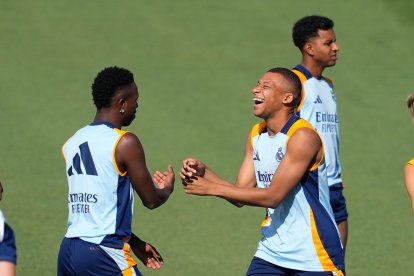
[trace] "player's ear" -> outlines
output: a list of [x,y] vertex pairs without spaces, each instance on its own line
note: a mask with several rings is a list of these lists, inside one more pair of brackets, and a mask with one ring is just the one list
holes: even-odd
[[118,100],[118,103],[121,108],[125,108],[126,103],[126,99],[124,97],[120,97]]
[[294,98],[293,93],[289,92],[286,92],[283,99],[283,104],[289,105],[293,102]]
[[311,56],[313,56],[314,52],[314,50],[312,44],[313,43],[307,42],[306,42],[303,48],[304,52]]

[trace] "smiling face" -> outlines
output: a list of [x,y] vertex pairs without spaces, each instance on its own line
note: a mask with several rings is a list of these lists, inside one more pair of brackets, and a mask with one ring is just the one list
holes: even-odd
[[293,98],[292,93],[286,92],[286,81],[281,74],[270,72],[266,72],[262,77],[252,91],[253,96],[254,108],[253,114],[258,117],[266,120],[273,117],[277,112],[283,108],[288,104],[292,102]]
[[309,39],[309,41],[305,44],[304,48],[307,53],[312,57],[315,62],[319,64],[323,67],[327,67],[334,66],[338,58],[336,53],[339,51],[339,47],[336,41],[335,33],[333,29],[327,30],[318,30],[318,36]]

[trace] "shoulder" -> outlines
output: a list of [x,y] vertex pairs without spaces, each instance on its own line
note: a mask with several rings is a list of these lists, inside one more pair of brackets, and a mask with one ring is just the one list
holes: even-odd
[[250,133],[252,137],[257,135],[261,133],[266,127],[266,123],[264,122],[260,122],[262,123],[258,123],[254,125],[253,126],[251,129]]
[[304,73],[297,69],[292,69],[291,71],[296,74],[302,83],[304,83],[308,78]]
[[311,140],[320,141],[321,139],[320,140],[318,133],[312,128],[314,127],[300,127],[302,128],[297,128],[294,132],[289,135],[290,140],[294,139],[297,140],[303,140],[304,145],[305,144]]
[[316,131],[313,126],[309,124],[306,120],[302,119],[296,121],[289,130],[287,134],[289,138],[288,142],[290,146],[295,145],[295,147],[302,150],[311,147],[320,148],[322,145],[322,141],[319,135]]
[[305,131],[306,132],[307,130],[312,131],[316,133],[316,131],[312,125],[309,122],[302,118],[301,118],[296,121],[292,125],[287,132],[287,135],[290,137],[295,133],[300,130],[301,130],[301,132]]
[[329,86],[333,89],[334,85],[333,82],[330,78],[323,76],[323,80],[325,80]]
[[141,143],[139,139],[135,134],[131,132],[124,131],[121,133],[120,139],[119,137],[118,147],[122,147],[128,148],[132,146],[141,145]]
[[251,128],[249,136],[252,144],[253,144],[253,139],[258,136],[263,132],[266,127],[266,123],[265,122],[261,122],[256,124]]

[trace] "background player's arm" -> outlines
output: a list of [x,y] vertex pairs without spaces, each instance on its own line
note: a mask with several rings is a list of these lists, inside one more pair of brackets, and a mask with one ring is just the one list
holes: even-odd
[[315,162],[323,157],[320,138],[312,129],[304,128],[296,131],[288,141],[286,154],[283,159],[273,177],[270,187],[261,189],[219,185],[208,181],[203,178],[198,178],[185,187],[187,193],[199,195],[213,195],[240,202],[246,205],[261,206],[271,208],[275,208],[297,184],[306,172]]
[[156,172],[153,179],[150,174],[147,167],[143,148],[137,136],[131,133],[126,133],[120,140],[117,147],[115,156],[118,167],[121,172],[127,171],[128,175],[135,190],[146,207],[152,209],[162,205],[173,191],[175,176],[171,165],[169,165],[167,171],[163,172]]
[[414,212],[414,166],[412,165],[407,163],[404,168],[404,175],[406,188],[411,201],[411,206],[413,214]]

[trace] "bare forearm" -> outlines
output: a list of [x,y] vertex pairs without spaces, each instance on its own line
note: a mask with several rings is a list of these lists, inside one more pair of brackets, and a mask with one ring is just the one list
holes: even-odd
[[265,188],[262,189],[258,188],[243,188],[231,186],[223,185],[215,185],[211,190],[211,194],[215,196],[221,197],[226,199],[236,206],[247,205],[253,206],[257,206],[269,208],[276,208],[281,201],[278,197],[269,193],[269,189]]
[[231,185],[229,182],[222,178],[213,171],[208,167],[206,165],[206,168],[205,173],[203,177],[207,180],[211,182],[212,182],[223,185]]

